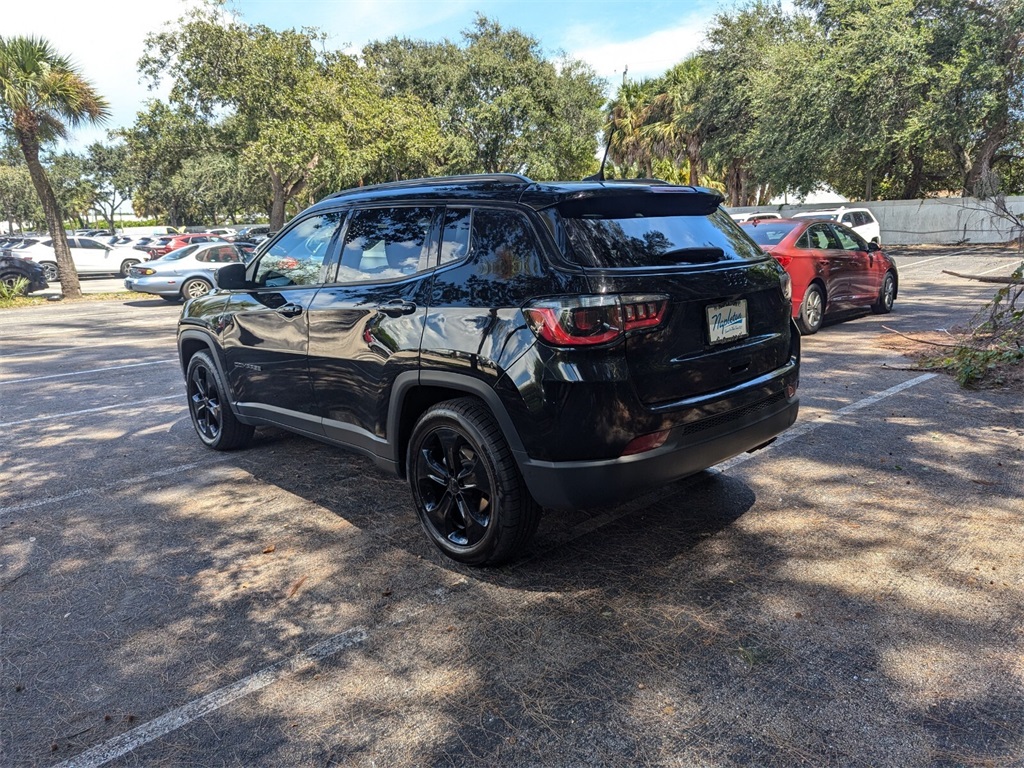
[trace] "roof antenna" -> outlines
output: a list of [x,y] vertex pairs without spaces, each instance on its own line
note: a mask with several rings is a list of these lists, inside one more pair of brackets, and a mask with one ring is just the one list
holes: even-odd
[[605,150],[600,167],[597,173],[584,178],[583,181],[604,181],[605,179],[604,170],[610,146],[610,134]]
[[[605,181],[605,177],[604,170],[610,147],[612,130],[609,130],[604,154],[598,172],[590,176],[585,177],[582,181]],[[628,64],[624,67],[622,81],[624,86],[627,80]]]

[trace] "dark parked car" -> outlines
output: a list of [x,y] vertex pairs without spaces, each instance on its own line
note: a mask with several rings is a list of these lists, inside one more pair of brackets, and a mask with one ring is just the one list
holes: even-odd
[[782,268],[747,238],[723,210],[718,192],[654,181],[537,183],[515,174],[401,181],[339,193],[305,210],[283,228],[248,264],[227,264],[218,273],[219,290],[186,303],[179,322],[178,344],[193,424],[203,444],[220,451],[245,446],[257,425],[273,425],[363,453],[380,467],[408,480],[421,524],[432,542],[453,559],[476,565],[500,563],[521,554],[535,532],[541,507],[576,508],[614,503],[765,445],[793,423],[798,411],[799,336],[790,319],[789,279]]
[[781,219],[742,223],[742,229],[786,269],[792,280],[792,313],[802,333],[812,334],[818,331],[827,316],[838,311],[867,307],[877,314],[891,313],[898,290],[898,272],[894,260],[885,254],[876,242],[867,242],[853,230],[841,224],[826,220]]
[[8,254],[3,252],[0,256],[0,282],[9,288],[17,284],[19,279],[24,278],[28,283],[25,289],[25,294],[37,291],[44,290],[49,287],[43,268],[37,263]]
[[236,234],[232,237],[225,238],[233,241],[242,240],[258,244],[260,242],[268,238],[271,234],[271,230],[269,225],[248,225],[238,229]]

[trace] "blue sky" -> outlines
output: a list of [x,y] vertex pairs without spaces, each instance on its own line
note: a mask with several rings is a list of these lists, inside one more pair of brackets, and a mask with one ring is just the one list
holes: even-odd
[[[398,36],[429,40],[461,41],[461,31],[469,27],[478,12],[507,27],[515,27],[536,38],[551,58],[559,51],[588,62],[612,86],[620,82],[627,67],[630,79],[658,75],[701,45],[704,32],[717,12],[734,8],[734,0],[652,0],[640,3],[616,0],[235,0],[227,5],[247,22],[265,24],[276,29],[316,25],[328,34],[328,46],[356,53],[368,42]],[[6,5],[0,25],[0,34],[46,36],[64,55],[69,55],[111,103],[113,113],[107,129],[131,124],[147,98],[154,96],[139,82],[135,64],[143,51],[145,34],[159,30],[184,14],[190,0],[112,0],[90,5],[77,0],[16,0]],[[104,137],[104,130],[77,130],[70,143],[74,150]]]

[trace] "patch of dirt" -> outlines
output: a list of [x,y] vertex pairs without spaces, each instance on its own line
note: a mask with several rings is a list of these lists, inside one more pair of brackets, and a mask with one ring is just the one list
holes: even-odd
[[[880,336],[877,343],[880,347],[900,353],[910,359],[914,370],[941,372],[953,376],[957,374],[955,364],[949,359],[961,346],[972,342],[968,331],[921,331],[906,335],[891,331]],[[991,362],[984,375],[971,384],[971,389],[996,389],[1024,393],[1024,363],[1019,359],[1014,362]]]

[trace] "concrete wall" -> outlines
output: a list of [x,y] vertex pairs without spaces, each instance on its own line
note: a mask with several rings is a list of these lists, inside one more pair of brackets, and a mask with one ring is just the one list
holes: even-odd
[[[940,199],[888,201],[844,204],[849,208],[860,207],[869,209],[880,222],[882,245],[982,243],[1003,243],[1024,236],[1024,227],[1016,224],[998,212],[992,203],[971,198],[944,198]],[[839,208],[836,204],[818,205],[785,205],[730,208],[729,212],[773,211],[784,216],[796,212]],[[1024,196],[1006,197],[1006,205],[1011,212],[1024,221]]]

